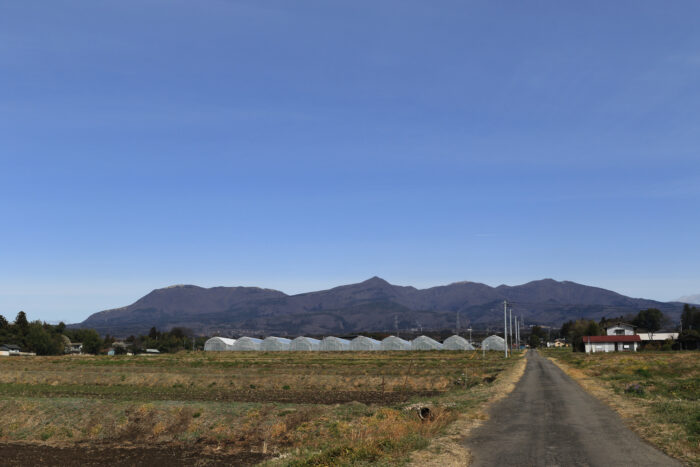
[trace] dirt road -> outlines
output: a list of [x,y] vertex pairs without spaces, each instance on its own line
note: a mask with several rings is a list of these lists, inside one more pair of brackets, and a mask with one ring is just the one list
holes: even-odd
[[475,431],[465,442],[472,453],[474,466],[679,466],[682,465],[643,441],[626,427],[617,414],[589,394],[551,362],[535,352],[529,352],[525,373],[510,396],[495,405],[490,412],[490,419]]

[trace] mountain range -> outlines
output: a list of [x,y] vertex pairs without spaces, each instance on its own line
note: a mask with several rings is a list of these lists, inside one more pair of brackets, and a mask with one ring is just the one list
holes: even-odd
[[539,280],[516,286],[502,285],[495,287],[473,282],[460,282],[424,289],[393,285],[377,276],[365,281],[321,291],[290,295],[276,290],[253,287],[222,287],[204,288],[192,285],[178,285],[155,290],[128,306],[95,313],[82,322],[70,326],[90,328],[117,336],[146,333],[153,325],[163,331],[175,327],[186,327],[199,334],[214,335],[299,335],[350,334],[360,332],[418,329],[433,330],[456,329],[458,319],[462,327],[487,328],[503,325],[503,300],[512,303],[514,315],[522,316],[526,325],[533,324],[557,326],[570,319],[612,317],[633,313],[646,308],[659,308],[675,322],[679,318],[682,304],[675,302],[668,303],[628,297],[606,289],[550,279]]
[[696,294],[694,295],[690,295],[681,297],[676,300],[678,302],[690,304],[700,305],[700,294]]

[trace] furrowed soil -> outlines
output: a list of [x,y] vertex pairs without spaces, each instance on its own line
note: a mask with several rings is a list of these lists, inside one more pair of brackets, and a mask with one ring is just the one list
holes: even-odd
[[223,455],[209,454],[203,458],[201,452],[193,449],[183,449],[178,447],[160,448],[104,448],[82,447],[56,447],[14,444],[16,445],[0,445],[0,456],[3,466],[11,467],[20,466],[58,465],[66,467],[97,466],[109,465],[119,467],[151,467],[164,465],[173,466],[216,466],[220,465],[237,466],[245,466],[254,465],[271,456],[262,454],[248,453],[243,453],[231,455]]
[[103,465],[161,465],[166,460],[169,465],[249,465],[261,462],[271,465],[399,464],[407,461],[411,451],[424,448],[464,412],[486,402],[504,373],[511,374],[516,359],[505,360],[500,353],[452,352],[356,352],[263,353],[255,352],[189,353],[140,357],[118,356],[12,357],[0,359],[0,455],[6,465]]

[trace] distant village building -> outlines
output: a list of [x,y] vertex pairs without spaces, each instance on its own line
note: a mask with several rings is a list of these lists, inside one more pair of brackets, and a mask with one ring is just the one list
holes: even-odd
[[627,351],[637,351],[641,341],[640,336],[634,333],[635,326],[627,323],[617,323],[608,326],[606,329],[606,335],[602,336],[583,336],[583,341],[586,353]]
[[652,342],[656,342],[660,343],[664,342],[668,340],[677,340],[679,336],[679,332],[659,332],[649,333],[645,332],[638,334],[642,342],[643,343]]
[[81,354],[82,352],[83,344],[79,342],[72,342],[66,346],[66,353],[71,354]]
[[641,340],[639,335],[606,335],[604,336],[584,336],[583,341],[586,353],[606,352],[627,351],[637,351]]
[[606,329],[606,335],[635,335],[635,326],[631,324],[620,322],[612,325],[609,325]]
[[19,346],[12,344],[3,344],[5,345],[0,345],[0,356],[16,356],[20,355],[20,350],[21,350]]

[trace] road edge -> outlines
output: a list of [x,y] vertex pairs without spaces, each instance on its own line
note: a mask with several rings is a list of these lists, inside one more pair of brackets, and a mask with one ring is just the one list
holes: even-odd
[[661,440],[654,437],[652,432],[643,429],[635,423],[635,417],[648,417],[649,409],[641,404],[637,404],[615,393],[613,389],[604,381],[599,380],[587,375],[581,370],[573,367],[550,356],[545,356],[548,359],[588,393],[610,408],[621,418],[625,425],[643,441],[683,464],[688,466],[693,465],[686,459],[669,450],[667,444]]
[[488,390],[491,394],[485,403],[461,414],[458,419],[449,426],[445,434],[431,440],[430,445],[426,448],[412,453],[408,465],[412,467],[424,467],[467,466],[471,463],[471,453],[465,445],[464,441],[474,429],[480,426],[489,419],[488,410],[496,403],[509,395],[523,376],[527,362],[525,357],[526,351],[518,357],[519,361],[506,374],[499,378]]

